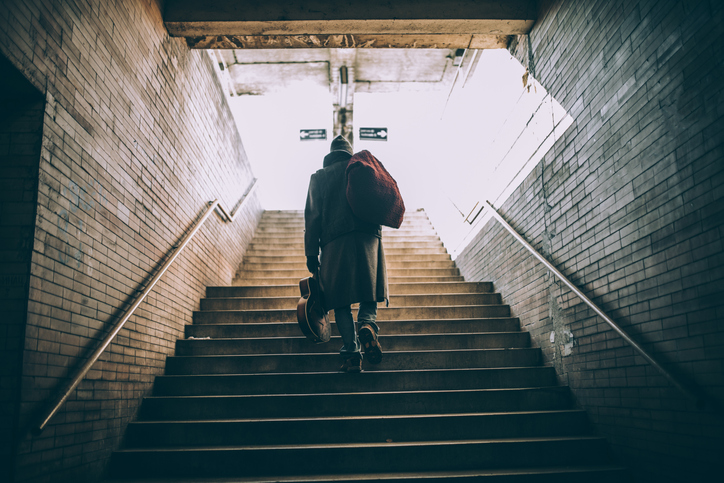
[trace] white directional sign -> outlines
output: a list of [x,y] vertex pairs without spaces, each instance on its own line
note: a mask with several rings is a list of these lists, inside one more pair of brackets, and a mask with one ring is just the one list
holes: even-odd
[[373,140],[386,141],[388,137],[388,128],[360,128],[359,132],[360,140]]
[[309,140],[327,140],[326,129],[305,129],[300,131],[300,140],[304,141]]

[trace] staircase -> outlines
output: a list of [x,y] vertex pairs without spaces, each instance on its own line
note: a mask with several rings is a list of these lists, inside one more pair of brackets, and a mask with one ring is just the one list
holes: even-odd
[[464,282],[423,211],[408,213],[400,230],[385,229],[383,236],[391,294],[389,308],[380,303],[378,314],[383,360],[377,367],[364,362],[362,374],[338,374],[340,340],[334,327],[332,341],[318,346],[305,340],[296,324],[296,305],[299,298],[298,280],[307,276],[303,247],[303,212],[265,212],[234,287],[209,287],[185,339],[177,341],[176,356],[167,359],[166,374],[156,378],[152,396],[144,399],[138,420],[128,426],[124,449],[113,453],[110,474],[115,478],[219,478],[223,481],[468,481],[484,478],[488,481],[605,482],[626,477],[622,469],[611,463],[606,442],[590,433],[585,413],[573,407],[568,388],[557,385],[554,368],[542,365],[539,349],[531,348],[529,337],[488,282]]

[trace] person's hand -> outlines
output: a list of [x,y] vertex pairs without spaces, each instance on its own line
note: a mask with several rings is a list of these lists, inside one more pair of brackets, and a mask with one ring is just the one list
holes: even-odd
[[313,256],[307,256],[306,259],[306,264],[308,269],[310,273],[316,273],[317,270],[319,266],[319,262],[317,257]]

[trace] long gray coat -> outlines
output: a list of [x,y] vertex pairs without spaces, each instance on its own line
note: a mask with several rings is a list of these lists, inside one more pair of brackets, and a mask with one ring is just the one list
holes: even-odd
[[324,168],[311,175],[305,210],[305,256],[318,256],[321,248],[320,269],[320,284],[324,293],[327,309],[343,307],[353,303],[372,301],[382,302],[388,298],[387,279],[384,253],[381,240],[381,226],[362,221],[353,214],[346,198],[346,178],[345,171],[350,154],[340,151],[334,151],[324,158]]

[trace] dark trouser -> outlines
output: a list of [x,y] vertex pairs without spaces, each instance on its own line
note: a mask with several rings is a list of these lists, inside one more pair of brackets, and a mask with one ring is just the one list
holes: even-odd
[[[359,354],[361,348],[351,310],[351,305],[334,309],[336,323],[344,344],[340,351],[341,355],[346,358],[354,354]],[[377,302],[362,302],[359,306],[357,321],[358,325],[368,324],[372,327],[375,333],[379,331],[376,323],[377,309]]]

